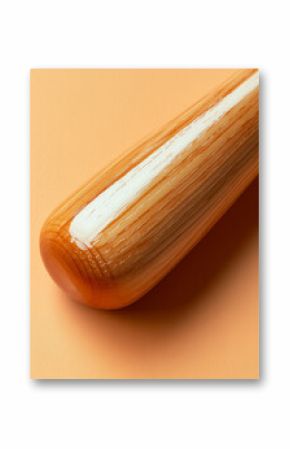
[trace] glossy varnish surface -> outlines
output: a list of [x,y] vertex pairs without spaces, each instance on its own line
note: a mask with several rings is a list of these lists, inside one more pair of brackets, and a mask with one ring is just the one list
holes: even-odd
[[[239,99],[237,103],[214,121],[173,158],[152,176],[148,176],[148,170],[139,191],[133,183],[130,190],[130,173],[145,162],[192,123],[197,120],[258,74],[252,70],[242,70],[206,98],[169,123],[158,133],[150,137],[119,161],[93,178],[88,184],[73,195],[49,217],[41,232],[41,250],[44,261],[53,278],[74,298],[94,307],[111,308],[123,307],[137,299],[153,286],[189,251],[223,214],[258,173],[258,88],[254,87]],[[98,209],[94,209],[94,220],[89,233],[93,238],[80,240],[75,238],[89,235],[73,225],[93,202],[103,205],[97,198],[112,189],[115,197],[105,205],[107,218],[102,226],[98,226]],[[122,179],[128,179],[127,194],[122,208],[112,207],[121,191],[111,186],[119,186]],[[87,226],[83,220],[80,226]],[[137,176],[143,176],[140,170]],[[135,190],[136,194],[128,194]]]

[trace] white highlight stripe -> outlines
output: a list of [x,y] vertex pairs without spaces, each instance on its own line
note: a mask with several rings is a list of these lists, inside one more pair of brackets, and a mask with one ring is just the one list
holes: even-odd
[[205,131],[209,129],[215,122],[234,107],[259,85],[259,78],[258,73],[256,73],[244,82],[210,109],[184,128],[122,177],[102,192],[92,201],[79,212],[73,219],[70,226],[70,232],[72,240],[82,249],[89,248],[97,236],[103,230],[134,201],[163,170],[195,140]]

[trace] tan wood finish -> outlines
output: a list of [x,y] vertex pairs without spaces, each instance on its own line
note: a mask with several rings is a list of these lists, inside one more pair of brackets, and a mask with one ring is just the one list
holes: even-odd
[[[128,198],[126,205],[118,209],[113,204],[122,195],[121,188],[114,193],[111,206],[100,208],[100,212],[112,217],[99,229],[89,243],[85,240],[78,242],[72,232],[76,217],[92,202],[122,179],[158,151],[168,142],[175,144],[173,139],[189,126],[214,108],[255,75],[256,70],[241,70],[218,89],[166,125],[157,133],[150,137],[105,170],[97,175],[52,213],[44,225],[40,237],[41,254],[48,271],[57,283],[75,299],[92,307],[109,309],[123,307],[135,301],[150,289],[175,266],[208,231],[226,211],[256,176],[258,172],[258,87],[254,88],[200,132],[188,145],[151,177],[149,167],[139,170],[145,185],[134,194],[136,186],[132,180],[132,190],[128,181],[124,188]],[[97,219],[95,214],[91,227],[95,225]]]

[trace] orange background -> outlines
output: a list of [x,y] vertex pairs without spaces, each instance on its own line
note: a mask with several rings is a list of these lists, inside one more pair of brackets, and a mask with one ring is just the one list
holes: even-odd
[[232,70],[73,70],[37,69],[31,71],[31,377],[39,378],[257,378],[259,374],[258,329],[258,181],[254,182],[215,227],[167,277],[141,300],[126,309],[108,312],[92,310],[73,302],[53,283],[40,259],[38,243],[40,228],[48,214],[70,193],[141,138],[178,114],[232,74]]

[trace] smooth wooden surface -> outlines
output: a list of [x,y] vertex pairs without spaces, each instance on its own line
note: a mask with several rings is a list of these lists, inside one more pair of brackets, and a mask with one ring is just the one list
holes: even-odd
[[39,234],[49,212],[53,210],[77,188],[124,154],[126,148],[133,148],[135,143],[150,130],[158,130],[173,117],[199,101],[237,73],[237,69],[107,70],[79,70],[44,69],[31,72],[31,350],[31,377],[36,378],[89,379],[112,378],[212,378],[256,378],[259,374],[258,258],[258,187],[257,178],[199,243],[158,284],[139,300],[124,309],[110,311],[96,310],[78,303],[56,285],[44,266],[39,249]]
[[43,227],[40,244],[42,256],[48,270],[57,283],[68,292],[70,296],[90,306],[104,308],[118,308],[129,304],[139,298],[150,289],[179,262],[224,213],[255,177],[258,170],[258,89],[253,91],[203,133],[178,157],[173,160],[131,203],[122,213],[100,232],[90,247],[82,248],[73,241],[70,230],[71,224],[75,217],[83,208],[148,157],[190,123],[218,103],[253,74],[252,70],[241,70],[202,101],[168,124],[159,132],[148,138],[123,158],[96,176],[83,188],[71,197],[51,215]]

